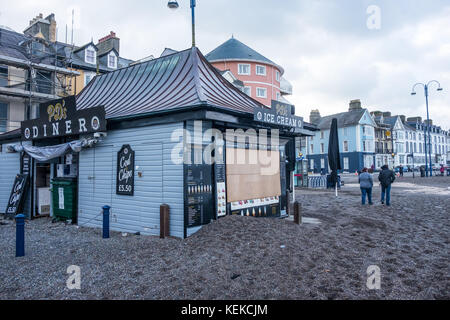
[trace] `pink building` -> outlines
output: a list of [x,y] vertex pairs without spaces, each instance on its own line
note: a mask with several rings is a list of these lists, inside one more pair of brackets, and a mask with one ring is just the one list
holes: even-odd
[[233,37],[209,53],[205,56],[213,66],[222,71],[229,70],[235,78],[243,82],[243,86],[242,91],[267,106],[271,106],[271,100],[276,100],[289,103],[283,96],[292,94],[292,86],[282,77],[284,72],[283,68],[244,44]]

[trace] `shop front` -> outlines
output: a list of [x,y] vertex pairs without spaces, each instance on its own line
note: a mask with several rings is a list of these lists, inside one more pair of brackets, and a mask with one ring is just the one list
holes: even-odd
[[[20,138],[13,145],[16,152],[30,157],[31,202],[29,216],[61,212],[60,203],[68,198],[67,189],[72,190],[72,199],[76,199],[75,215],[72,220],[82,226],[101,227],[101,209],[105,204],[111,207],[111,229],[116,231],[158,235],[160,226],[160,206],[165,203],[170,207],[169,230],[171,236],[185,238],[213,220],[231,214],[256,217],[281,217],[285,215],[288,201],[287,192],[292,190],[295,165],[294,137],[308,134],[308,129],[301,118],[294,116],[294,107],[274,102],[273,108],[267,108],[238,90],[220,75],[206,60],[196,47],[181,52],[138,64],[96,77],[90,83],[73,101],[73,107],[67,110],[69,122],[62,118],[64,113],[45,105],[41,106],[41,119],[23,123]],[[65,187],[61,180],[71,181],[75,187],[71,189]]]

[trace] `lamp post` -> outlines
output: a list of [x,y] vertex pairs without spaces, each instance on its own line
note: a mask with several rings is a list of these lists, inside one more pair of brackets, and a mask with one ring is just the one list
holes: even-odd
[[[196,0],[190,0],[191,15],[192,25],[192,47],[195,47],[195,14]],[[179,6],[178,2],[176,0],[174,1],[169,1],[167,5],[169,8],[174,10],[178,8]]]
[[[426,84],[421,83],[417,83],[413,86],[411,95],[416,95],[415,88],[416,86],[420,85],[424,87],[424,93],[426,101],[427,119],[428,144],[429,166],[429,175],[431,178],[432,174],[432,161],[431,152],[432,148],[431,141],[430,127],[431,127],[429,118],[428,101],[428,91],[429,87],[432,83],[436,83],[438,86],[437,91],[441,91],[443,90],[439,82],[435,80],[431,80]],[[425,139],[425,152],[426,168],[427,166],[427,146],[426,137]],[[427,173],[427,178],[428,176],[428,171]]]

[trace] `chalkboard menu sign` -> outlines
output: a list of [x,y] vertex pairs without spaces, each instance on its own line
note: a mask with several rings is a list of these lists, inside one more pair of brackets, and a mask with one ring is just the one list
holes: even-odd
[[185,204],[186,204],[185,208],[187,216],[187,226],[189,227],[198,226],[203,224],[207,224],[215,217],[212,199],[213,188],[211,180],[211,165],[187,165],[185,170],[186,188],[185,193],[187,197]]
[[21,212],[24,200],[24,196],[28,183],[28,176],[23,174],[18,174],[15,179],[11,193],[8,201],[7,206],[5,213],[8,215],[15,215]]
[[31,165],[31,158],[27,153],[23,152],[21,156],[21,174],[30,175]]
[[117,155],[117,165],[116,194],[120,195],[124,195],[133,196],[134,192],[134,176],[135,152],[131,148],[129,144],[122,146]]

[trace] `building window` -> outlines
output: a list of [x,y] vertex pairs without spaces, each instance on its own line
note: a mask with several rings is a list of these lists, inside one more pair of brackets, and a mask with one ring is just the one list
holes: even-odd
[[8,113],[8,104],[3,102],[0,102],[0,132],[6,132],[7,127]]
[[246,85],[243,89],[243,92],[249,96],[251,96],[251,87],[247,86]]
[[278,81],[279,83],[280,79],[280,72],[278,71],[276,71],[276,81]]
[[250,64],[238,64],[238,74],[241,75],[250,75],[251,73],[251,68]]
[[95,50],[89,48],[85,50],[85,62],[87,63],[94,64],[96,63]]
[[344,168],[342,169],[346,170],[349,170],[349,158],[347,157],[343,157],[343,166]]
[[88,85],[89,82],[95,77],[95,73],[88,72],[84,74],[85,78],[85,86]]
[[348,152],[348,141],[344,141],[343,144],[343,150],[344,152]]
[[310,159],[310,170],[313,171],[314,171],[314,159]]
[[257,88],[256,95],[257,97],[262,98],[266,98],[267,96],[267,89],[265,88]]
[[256,75],[266,76],[266,68],[265,66],[257,65],[256,66]]
[[279,101],[281,96],[279,91],[278,93],[277,91],[276,95],[276,99]]
[[8,85],[8,66],[2,65],[0,65],[0,87],[4,87]]
[[110,54],[108,57],[108,67],[111,68],[116,69],[117,67],[117,58],[114,54]]
[[312,155],[314,152],[314,144],[311,144],[310,147],[310,151]]
[[321,153],[324,153],[324,143],[321,143]]
[[321,139],[324,139],[324,131],[321,131],[320,134]]
[[321,169],[324,169],[325,167],[325,159],[321,158]]

